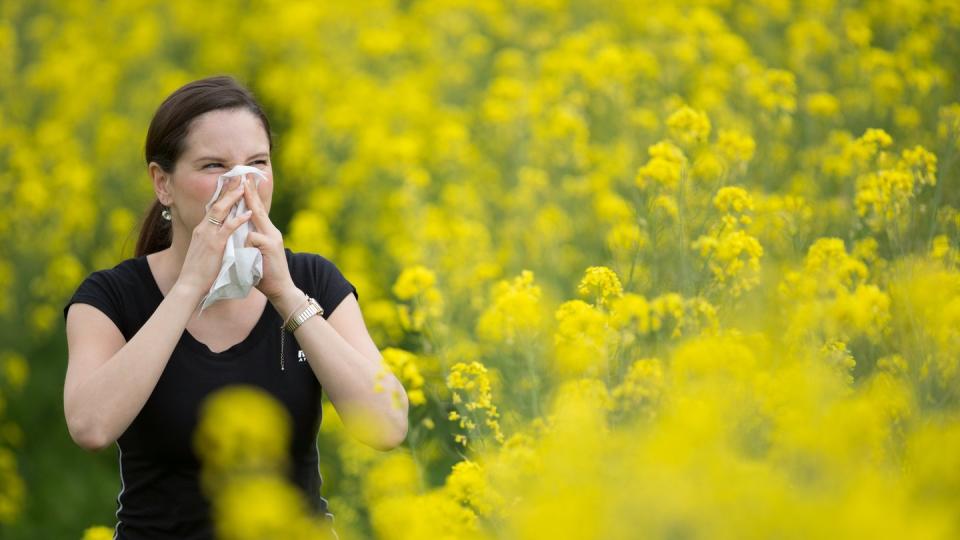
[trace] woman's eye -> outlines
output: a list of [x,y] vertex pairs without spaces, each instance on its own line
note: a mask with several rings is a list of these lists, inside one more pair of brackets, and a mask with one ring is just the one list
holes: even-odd
[[219,163],[213,162],[215,163],[210,163],[204,166],[203,168],[207,168],[211,166],[223,166]]
[[262,160],[262,159],[254,162],[254,163],[263,164],[265,165],[267,162],[266,160]]

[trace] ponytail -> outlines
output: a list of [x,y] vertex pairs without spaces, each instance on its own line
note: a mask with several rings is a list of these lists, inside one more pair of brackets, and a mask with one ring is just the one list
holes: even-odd
[[162,250],[170,246],[172,240],[170,222],[164,219],[161,214],[163,208],[158,200],[154,200],[152,204],[146,213],[141,225],[139,237],[135,249],[135,258]]

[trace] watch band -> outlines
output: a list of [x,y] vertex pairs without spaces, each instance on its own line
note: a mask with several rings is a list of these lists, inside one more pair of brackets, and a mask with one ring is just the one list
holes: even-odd
[[312,298],[307,298],[307,306],[299,313],[291,318],[284,328],[287,332],[292,333],[307,320],[314,315],[323,315],[324,312],[322,307]]

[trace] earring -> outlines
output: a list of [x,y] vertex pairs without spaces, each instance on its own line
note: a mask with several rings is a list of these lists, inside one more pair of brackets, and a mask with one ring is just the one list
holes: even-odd
[[169,209],[170,208],[164,208],[161,213],[162,218],[167,221],[171,221],[172,217],[172,215]]

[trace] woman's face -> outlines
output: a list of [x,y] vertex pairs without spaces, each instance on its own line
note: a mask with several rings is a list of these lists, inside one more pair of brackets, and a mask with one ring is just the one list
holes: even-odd
[[[258,117],[246,109],[222,109],[204,113],[193,120],[186,138],[184,150],[176,164],[173,173],[165,183],[166,192],[160,200],[170,207],[174,224],[182,225],[189,232],[206,218],[205,206],[216,190],[218,177],[226,173],[237,165],[253,166],[263,171],[267,180],[260,179],[258,191],[269,213],[272,199],[273,178],[268,139],[262,123]],[[240,176],[227,179],[224,183],[223,192],[237,186]],[[255,175],[247,174],[248,190],[256,184]],[[151,165],[151,171],[156,180],[158,166]]]

